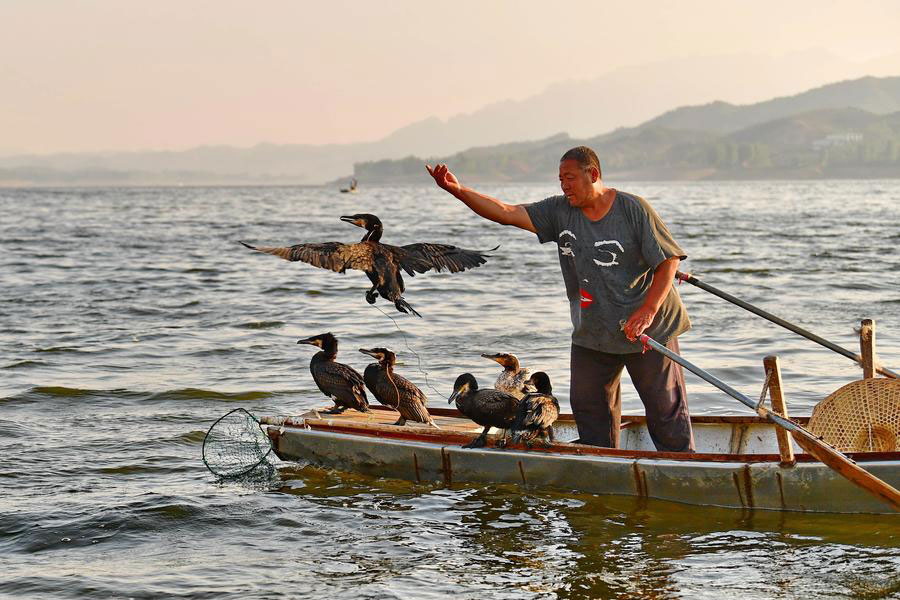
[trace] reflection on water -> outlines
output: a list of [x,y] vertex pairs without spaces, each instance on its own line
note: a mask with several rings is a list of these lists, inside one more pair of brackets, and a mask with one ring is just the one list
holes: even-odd
[[[296,497],[300,513],[309,507],[337,510],[358,525],[354,544],[370,550],[358,554],[353,572],[367,571],[370,552],[382,557],[378,576],[413,577],[415,573],[436,571],[448,589],[488,590],[492,581],[505,583],[512,597],[616,598],[716,597],[723,594],[759,597],[793,597],[842,596],[886,598],[900,590],[900,518],[726,510],[642,499],[554,493],[503,486],[437,488],[393,480],[378,480],[313,468],[282,467],[272,490]],[[319,560],[348,560],[339,553],[322,555]]]

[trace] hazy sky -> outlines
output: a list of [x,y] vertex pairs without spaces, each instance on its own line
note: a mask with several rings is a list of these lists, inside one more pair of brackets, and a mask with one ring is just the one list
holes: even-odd
[[[0,0],[0,153],[104,150],[181,149],[204,144],[252,145],[260,142],[320,144],[375,140],[406,124],[431,116],[444,118],[506,99],[523,99],[561,81],[594,78],[622,67],[699,56],[734,54],[736,77],[741,73],[741,55],[762,54],[776,56],[808,50],[822,51],[849,62],[862,62],[887,56],[900,57],[900,1],[756,0],[751,2],[684,0],[664,2],[537,1],[351,2],[341,0],[245,2],[177,0]],[[771,97],[761,89],[756,97],[722,99],[740,103]]]

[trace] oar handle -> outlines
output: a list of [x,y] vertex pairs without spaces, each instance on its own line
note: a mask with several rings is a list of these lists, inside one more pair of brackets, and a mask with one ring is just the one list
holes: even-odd
[[[705,283],[688,273],[677,271],[675,277],[678,281],[685,281],[734,304],[823,346],[848,358],[862,364],[862,357],[802,328],[725,292]],[[891,378],[900,378],[898,374],[887,368],[878,366],[874,369],[879,373]]]
[[638,337],[645,348],[650,348],[664,355],[754,410],[764,418],[791,432],[795,439],[805,450],[851,482],[893,506],[895,510],[900,511],[900,491],[863,469],[848,457],[801,426],[763,407],[758,407],[751,399],[732,388],[714,376],[693,364],[645,334]]

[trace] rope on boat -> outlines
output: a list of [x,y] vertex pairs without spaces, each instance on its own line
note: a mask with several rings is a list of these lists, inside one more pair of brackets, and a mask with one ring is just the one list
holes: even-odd
[[770,386],[773,372],[767,369],[765,380],[760,395],[759,400],[756,406],[756,411],[761,417],[765,418],[765,403]]

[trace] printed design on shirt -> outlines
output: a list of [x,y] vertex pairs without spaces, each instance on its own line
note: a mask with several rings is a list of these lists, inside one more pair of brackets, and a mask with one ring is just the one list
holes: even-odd
[[588,292],[582,288],[580,290],[580,308],[586,308],[592,304],[594,300],[593,296]]
[[597,266],[608,267],[620,264],[616,261],[618,254],[612,251],[612,250],[601,248],[601,246],[606,246],[613,245],[618,248],[620,252],[624,252],[624,248],[622,247],[621,243],[616,240],[604,240],[595,242],[594,244],[599,256],[609,255],[609,260],[599,260],[595,257],[593,261]]
[[577,236],[569,230],[563,230],[559,235],[558,247],[562,256],[568,256],[574,258],[575,256],[572,246],[572,242],[567,239],[563,241],[563,236],[568,236],[577,241]]

